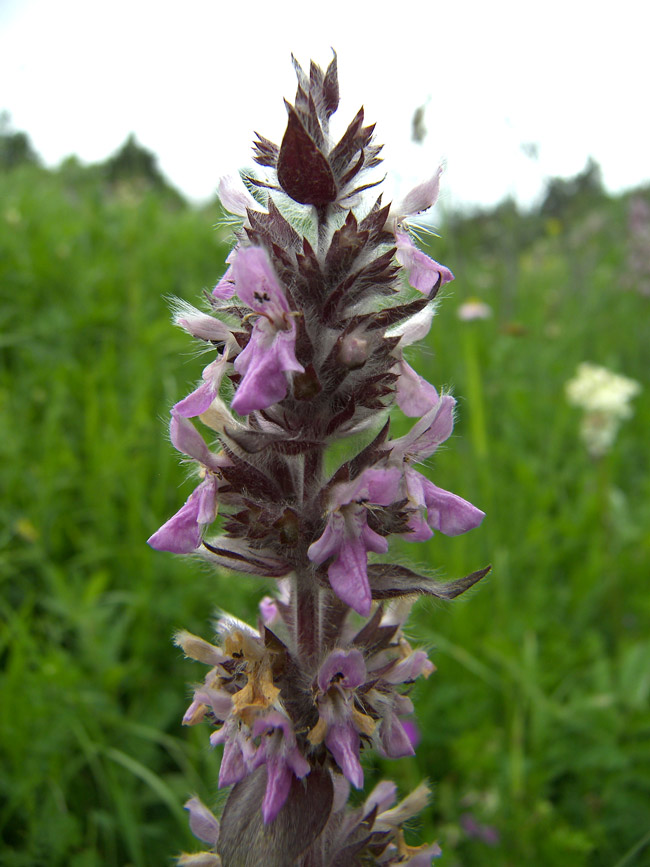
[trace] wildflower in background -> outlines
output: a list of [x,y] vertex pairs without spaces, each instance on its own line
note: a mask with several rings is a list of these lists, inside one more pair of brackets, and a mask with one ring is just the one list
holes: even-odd
[[491,318],[492,313],[492,309],[489,304],[473,298],[460,305],[457,311],[458,318],[462,321],[471,321]]
[[468,837],[479,840],[490,846],[496,846],[499,841],[499,834],[496,828],[492,826],[479,823],[471,813],[464,813],[460,819],[460,824]]
[[583,409],[583,416],[580,431],[582,439],[590,455],[595,458],[601,457],[609,451],[614,442],[622,421],[632,416],[633,412],[630,402],[641,390],[640,384],[634,380],[613,373],[606,368],[586,362],[579,364],[575,377],[566,383],[565,390],[568,403]]
[[[257,630],[226,614],[217,622],[217,645],[182,631],[175,639],[187,655],[209,667],[182,719],[184,724],[210,726],[209,745],[223,748],[218,786],[232,787],[219,821],[197,798],[188,801],[191,828],[210,850],[180,857],[179,864],[231,867],[245,863],[282,867],[370,864],[428,867],[441,852],[436,843],[414,848],[405,843],[403,825],[426,805],[429,789],[422,785],[397,804],[396,785],[384,780],[359,809],[346,804],[350,788],[364,786],[363,754],[371,748],[391,759],[413,754],[418,737],[410,686],[435,670],[424,651],[411,648],[403,629],[416,595],[452,599],[479,581],[490,567],[446,583],[375,557],[388,555],[391,535],[418,542],[439,531],[453,536],[478,526],[484,513],[460,497],[440,488],[412,465],[427,460],[452,433],[455,401],[419,375],[405,360],[404,351],[430,331],[437,291],[454,276],[417,247],[406,222],[432,206],[438,195],[441,169],[394,206],[383,203],[370,173],[380,162],[380,148],[361,108],[337,143],[330,138],[329,122],[339,103],[336,57],[325,71],[312,63],[308,75],[295,60],[298,87],[280,146],[258,135],[253,149],[259,171],[220,183],[221,204],[240,220],[224,275],[207,299],[210,309],[205,313],[178,302],[174,320],[212,353],[199,386],[172,407],[171,441],[197,468],[200,483],[183,507],[148,540],[155,549],[198,554],[217,567],[279,581],[275,593],[262,598]],[[325,469],[330,446],[363,430],[371,441],[329,475]],[[391,407],[416,420],[406,436],[390,438]],[[227,378],[236,388],[229,409],[220,393]],[[216,442],[208,444],[199,428],[202,423]]]
[[637,194],[630,201],[628,211],[628,229],[626,258],[622,284],[624,288],[633,290],[646,297],[650,297],[650,203],[647,198]]

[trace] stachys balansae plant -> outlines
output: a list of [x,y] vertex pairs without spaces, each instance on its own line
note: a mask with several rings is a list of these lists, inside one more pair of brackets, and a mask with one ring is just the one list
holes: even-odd
[[[440,170],[396,204],[384,204],[369,173],[382,160],[361,108],[337,143],[329,137],[329,122],[339,103],[336,56],[325,71],[312,63],[308,74],[294,61],[299,85],[280,147],[258,134],[254,147],[255,160],[264,170],[220,185],[221,202],[240,222],[226,272],[208,298],[207,313],[179,303],[174,320],[213,354],[198,387],[171,409],[171,441],[195,465],[198,485],[185,504],[148,541],[159,550],[200,555],[217,567],[277,580],[275,598],[264,597],[255,628],[227,614],[219,617],[215,645],[183,630],[175,638],[185,655],[208,666],[182,722],[207,725],[211,744],[224,746],[218,786],[231,788],[220,822],[197,797],[187,802],[193,832],[209,849],[180,856],[179,864],[232,867],[321,867],[376,864],[428,865],[441,852],[436,843],[413,848],[404,841],[403,824],[426,804],[428,791],[424,784],[398,802],[395,783],[382,781],[354,808],[348,804],[350,790],[363,788],[362,752],[371,748],[393,759],[414,754],[410,685],[434,670],[424,651],[411,648],[402,631],[414,598],[423,593],[450,600],[478,581],[488,569],[445,584],[379,557],[388,553],[390,535],[417,543],[437,531],[454,536],[478,526],[484,513],[459,496],[438,487],[416,468],[452,433],[455,400],[426,382],[404,359],[404,348],[426,336],[432,322],[436,293],[454,275],[415,246],[406,221],[430,207],[438,195]],[[389,414],[393,407],[414,421],[408,434],[391,439]],[[348,440],[348,453],[331,472],[326,469],[340,441]],[[220,510],[220,530],[212,529]]]

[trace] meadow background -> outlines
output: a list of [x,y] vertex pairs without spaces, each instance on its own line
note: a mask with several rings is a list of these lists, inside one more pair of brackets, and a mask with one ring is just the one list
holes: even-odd
[[[457,274],[443,300],[426,347],[413,350],[411,361],[431,382],[452,387],[460,403],[455,435],[436,456],[432,479],[487,511],[483,527],[467,535],[399,549],[400,555],[454,578],[492,562],[494,571],[474,591],[452,604],[419,601],[410,625],[413,638],[429,647],[438,670],[414,695],[422,736],[416,760],[368,761],[367,785],[387,774],[405,791],[427,775],[436,793],[413,835],[441,842],[445,867],[519,867],[523,864],[610,867],[650,864],[650,325],[650,225],[630,224],[630,209],[650,200],[650,189],[608,197],[593,163],[574,179],[550,181],[543,202],[523,214],[511,201],[489,211],[445,215],[429,251]],[[102,165],[83,166],[72,157],[54,171],[42,168],[24,135],[4,130],[0,144],[0,864],[10,867],[158,867],[183,848],[195,848],[181,804],[193,792],[217,806],[218,752],[208,750],[206,728],[181,728],[189,684],[204,675],[171,644],[172,632],[181,626],[210,637],[210,618],[218,606],[252,619],[269,582],[210,571],[196,562],[151,551],[144,542],[192,490],[165,433],[168,407],[196,381],[203,366],[185,335],[171,326],[167,300],[172,294],[194,302],[221,277],[229,246],[218,203],[192,209],[160,176],[154,158],[132,141]],[[598,462],[589,458],[578,436],[580,412],[566,404],[564,386],[582,360],[605,365],[644,386],[610,454]],[[490,305],[494,314],[485,321],[460,322],[456,311],[472,296]]]

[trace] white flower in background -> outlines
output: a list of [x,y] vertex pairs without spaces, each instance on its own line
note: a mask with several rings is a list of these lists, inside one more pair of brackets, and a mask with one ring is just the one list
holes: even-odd
[[587,449],[592,457],[600,457],[611,448],[622,421],[632,416],[633,410],[629,402],[641,391],[641,386],[637,381],[611,372],[606,368],[586,362],[579,364],[575,377],[567,382],[565,387],[568,403],[584,410],[580,433]]

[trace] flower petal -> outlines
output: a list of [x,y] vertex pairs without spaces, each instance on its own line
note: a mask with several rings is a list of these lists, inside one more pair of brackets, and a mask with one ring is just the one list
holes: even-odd
[[434,205],[438,198],[442,171],[442,166],[439,166],[435,174],[428,180],[418,185],[409,192],[395,210],[401,216],[413,216],[427,210]]
[[273,757],[267,761],[267,785],[262,804],[262,814],[264,823],[268,824],[274,820],[287,799],[291,784],[292,773],[286,763],[280,759]]
[[354,787],[359,789],[363,787],[363,771],[359,761],[360,738],[355,729],[350,725],[331,725],[325,739],[326,744],[344,775]]
[[188,396],[174,405],[173,410],[174,414],[186,418],[196,417],[207,410],[218,393],[215,389],[212,382],[204,382]]
[[322,693],[327,692],[334,677],[341,675],[341,679],[336,681],[341,688],[353,690],[365,681],[366,675],[366,668],[363,656],[360,650],[354,648],[348,651],[342,650],[336,650],[330,653],[322,665],[318,675],[318,684]]
[[395,713],[389,712],[384,719],[381,730],[381,739],[382,745],[387,755],[392,758],[398,758],[415,755],[413,746],[409,737]]
[[247,217],[247,209],[259,211],[263,210],[257,201],[254,199],[246,188],[239,175],[235,174],[221,176],[218,187],[218,194],[221,204],[231,213],[243,217]]
[[436,451],[437,447],[449,437],[453,430],[453,412],[456,402],[454,398],[446,394],[440,398],[439,402],[426,413],[412,428],[408,434],[390,443],[392,452],[395,457],[403,457],[408,456],[420,460],[430,457]]
[[485,513],[462,498],[452,493],[438,487],[425,478],[423,485],[427,510],[427,521],[432,528],[438,530],[446,535],[453,536],[464,533],[479,526],[485,516]]
[[310,546],[308,550],[308,558],[313,562],[317,564],[321,564],[330,557],[338,553],[343,543],[345,527],[345,521],[343,516],[338,510],[330,514],[327,524],[321,536],[314,542]]
[[205,806],[199,798],[193,797],[186,802],[184,806],[190,813],[189,823],[191,831],[198,839],[211,845],[216,846],[219,836],[220,825],[217,819],[207,806]]
[[367,559],[366,546],[360,538],[345,537],[338,556],[329,567],[328,575],[332,588],[339,598],[360,614],[366,617],[370,612],[372,599],[367,574]]
[[201,528],[197,522],[201,503],[200,485],[190,496],[186,502],[177,513],[173,516],[148,539],[147,542],[153,549],[175,553],[192,553],[201,545],[202,537]]
[[289,313],[290,309],[284,292],[279,283],[265,250],[260,247],[247,247],[239,250],[232,264],[233,271],[232,275],[239,298],[253,310],[258,313],[262,313],[273,319],[284,313]]
[[447,268],[434,260],[416,247],[409,235],[404,232],[396,232],[396,244],[397,248],[396,257],[399,263],[407,269],[409,284],[414,288],[427,296],[440,280],[440,287],[454,279],[453,273]]
[[439,397],[437,390],[421,376],[417,374],[415,370],[402,359],[399,366],[399,376],[396,386],[396,402],[404,414],[410,417],[422,417],[438,403]]
[[304,372],[304,368],[295,358],[295,341],[296,337],[295,324],[291,323],[289,330],[283,331],[276,331],[272,324],[263,319],[256,322],[248,344],[235,361],[235,371],[245,374],[231,403],[232,409],[241,415],[246,415],[255,410],[264,409],[284,399],[288,391],[287,372]]

